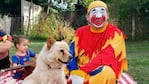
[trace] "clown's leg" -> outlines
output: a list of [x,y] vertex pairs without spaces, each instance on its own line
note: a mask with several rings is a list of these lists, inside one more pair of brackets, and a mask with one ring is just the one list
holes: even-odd
[[91,76],[89,79],[89,84],[116,84],[116,77],[114,72],[111,67],[107,66],[104,66],[102,72],[101,72],[98,74],[94,76]]

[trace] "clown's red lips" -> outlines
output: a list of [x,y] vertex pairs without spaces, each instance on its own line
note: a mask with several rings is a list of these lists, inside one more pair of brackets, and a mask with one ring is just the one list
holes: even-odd
[[102,17],[98,18],[97,19],[96,15],[93,15],[91,18],[91,22],[96,25],[98,26],[102,25],[105,21],[105,16],[103,14]]

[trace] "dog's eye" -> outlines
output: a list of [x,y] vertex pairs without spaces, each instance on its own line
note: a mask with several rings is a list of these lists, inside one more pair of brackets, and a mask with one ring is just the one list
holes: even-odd
[[60,51],[64,56],[64,50],[62,49]]

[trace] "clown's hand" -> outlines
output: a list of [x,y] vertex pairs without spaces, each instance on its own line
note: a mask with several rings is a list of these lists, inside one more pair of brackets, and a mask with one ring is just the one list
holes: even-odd
[[69,81],[70,80],[73,82],[70,84],[83,84],[84,80],[84,78],[80,76],[74,75],[70,75]]

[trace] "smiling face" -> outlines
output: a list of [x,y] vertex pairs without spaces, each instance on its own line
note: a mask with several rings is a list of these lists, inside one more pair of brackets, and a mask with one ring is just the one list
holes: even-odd
[[108,18],[108,15],[106,9],[103,7],[96,7],[92,9],[91,9],[88,15],[88,18],[87,18],[91,25],[92,25],[96,28],[100,28],[103,27]]

